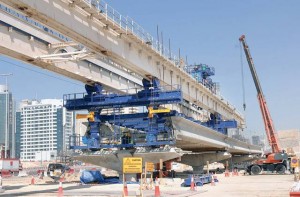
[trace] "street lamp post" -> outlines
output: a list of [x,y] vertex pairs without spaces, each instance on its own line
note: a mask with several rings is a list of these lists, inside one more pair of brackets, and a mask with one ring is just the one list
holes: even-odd
[[67,140],[67,134],[66,133],[68,129],[67,126],[68,126],[66,121],[63,126],[63,156],[66,156],[67,152],[67,148],[68,142],[67,143],[68,138]]
[[9,128],[8,115],[9,117],[8,108],[8,93],[9,95],[8,88],[8,76],[12,76],[13,74],[11,73],[7,73],[9,74],[0,74],[0,76],[6,77],[5,78],[6,94],[6,100],[5,109],[6,107],[5,121],[6,125],[5,126],[5,158],[7,158],[7,153],[9,141],[8,143],[8,132]]

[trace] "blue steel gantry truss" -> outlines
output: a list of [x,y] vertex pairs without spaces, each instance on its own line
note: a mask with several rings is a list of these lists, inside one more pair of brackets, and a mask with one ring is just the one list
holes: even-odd
[[[64,105],[67,110],[88,110],[90,114],[82,116],[88,120],[87,130],[84,136],[76,135],[70,137],[70,149],[81,149],[98,150],[102,148],[121,148],[146,147],[155,147],[163,145],[171,145],[176,143],[171,116],[180,116],[200,124],[211,128],[223,134],[227,134],[227,128],[236,128],[237,124],[235,120],[225,121],[221,120],[220,114],[212,114],[210,120],[206,122],[201,122],[170,109],[164,108],[160,105],[169,104],[174,104],[182,102],[181,86],[160,86],[158,79],[154,77],[152,80],[143,79],[143,85],[144,89],[131,94],[122,95],[103,91],[103,87],[98,83],[93,86],[85,85],[86,93],[76,94],[68,94],[64,95]],[[148,113],[121,114],[120,110],[125,107],[147,107]],[[108,115],[101,114],[103,109],[112,109],[112,113]]]
[[[170,144],[174,144],[175,142],[170,116],[174,115],[176,111],[172,111],[161,107],[159,105],[179,103],[182,101],[182,94],[179,86],[168,86],[160,87],[158,79],[154,78],[151,81],[143,78],[143,83],[144,89],[132,94],[121,95],[112,93],[104,93],[100,84],[96,84],[93,86],[85,85],[87,93],[79,94],[70,94],[64,95],[64,105],[67,110],[88,110],[90,114],[88,118],[88,128],[85,136],[72,136],[70,140],[71,148],[76,149],[95,149],[117,147],[157,146]],[[146,107],[153,112],[151,113],[121,114],[117,112],[124,107]],[[109,115],[101,115],[102,109],[113,109],[116,113]]]

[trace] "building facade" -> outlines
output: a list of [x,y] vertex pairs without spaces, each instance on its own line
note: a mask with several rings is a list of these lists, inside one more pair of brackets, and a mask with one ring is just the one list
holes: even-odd
[[55,160],[57,155],[62,155],[64,151],[67,151],[69,142],[69,136],[73,134],[74,128],[73,129],[74,119],[73,112],[67,112],[63,106],[63,101],[56,99],[44,99],[40,101],[32,100],[23,100],[20,104],[20,110],[16,114],[16,129],[17,127],[16,135],[19,139],[16,140],[17,146],[15,146],[20,148],[17,151],[17,155],[20,155],[21,160],[27,161],[50,160]]
[[283,130],[276,132],[278,133],[278,137],[281,149],[286,150],[288,154],[289,153],[294,154],[299,157],[300,155],[300,129],[290,129],[288,130]]
[[259,136],[255,135],[253,136],[252,137],[252,144],[255,145],[260,146],[261,145],[261,141]]
[[[14,157],[15,155],[15,150],[14,152],[15,144],[15,125],[14,108],[14,104],[11,91],[10,93],[6,85],[0,85],[0,140],[1,152],[0,157],[3,158],[5,157],[5,149],[6,151],[6,157]],[[5,145],[7,145],[6,149]]]

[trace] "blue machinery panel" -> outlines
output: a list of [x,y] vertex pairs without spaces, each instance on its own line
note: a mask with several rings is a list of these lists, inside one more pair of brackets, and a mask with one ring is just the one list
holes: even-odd
[[[67,110],[81,110],[85,109],[89,111],[89,115],[85,115],[88,121],[88,127],[84,136],[75,135],[70,137],[70,149],[83,149],[98,150],[102,148],[129,148],[142,146],[153,147],[164,145],[168,145],[175,144],[174,132],[171,119],[172,116],[181,116],[197,123],[211,128],[223,134],[227,134],[227,128],[236,128],[236,121],[222,121],[220,115],[211,115],[211,120],[204,122],[197,121],[191,118],[179,113],[174,110],[163,108],[159,105],[178,103],[182,102],[182,95],[180,87],[168,86],[161,87],[158,79],[154,78],[150,81],[143,78],[143,83],[144,89],[131,94],[122,95],[104,92],[100,83],[93,86],[86,85],[86,93],[78,94],[70,94],[64,95],[64,105]],[[124,107],[137,107],[135,106],[148,107],[148,113],[121,114],[120,109]],[[104,109],[113,109],[112,115],[104,115],[100,113]]]

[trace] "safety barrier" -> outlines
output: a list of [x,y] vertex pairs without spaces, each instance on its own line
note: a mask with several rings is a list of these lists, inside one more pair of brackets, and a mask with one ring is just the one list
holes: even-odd
[[227,170],[225,170],[225,174],[224,172],[225,177],[229,177],[230,176],[230,172]]
[[295,181],[290,191],[290,197],[300,197],[300,181],[296,182]]

